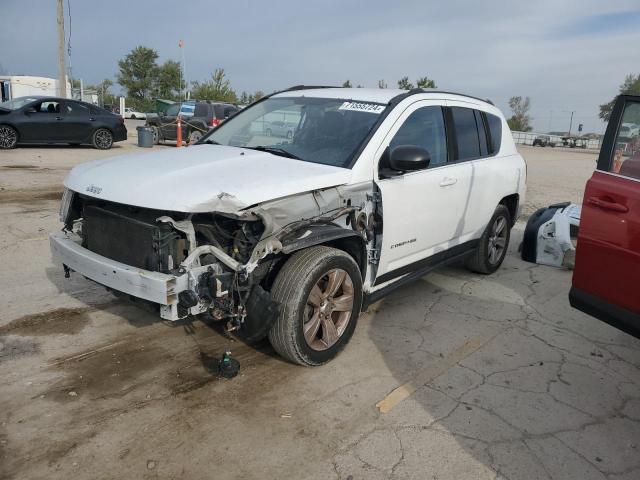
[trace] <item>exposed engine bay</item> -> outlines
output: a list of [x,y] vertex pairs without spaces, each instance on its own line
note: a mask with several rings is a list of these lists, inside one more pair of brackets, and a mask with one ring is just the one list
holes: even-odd
[[[160,304],[160,317],[170,320],[177,320],[191,315],[208,314],[215,320],[225,320],[228,330],[241,330],[248,338],[255,339],[265,336],[280,307],[270,298],[269,289],[275,275],[290,253],[315,244],[337,242],[358,261],[364,278],[369,259],[375,259],[376,240],[381,241],[381,213],[377,212],[371,183],[311,192],[273,201],[235,213],[218,212],[206,213],[170,212],[120,204],[83,195],[67,190],[60,209],[65,233],[75,236],[84,248],[103,257],[146,272],[155,272],[176,277],[176,298],[168,298],[166,304]],[[376,269],[374,261],[368,270]]]

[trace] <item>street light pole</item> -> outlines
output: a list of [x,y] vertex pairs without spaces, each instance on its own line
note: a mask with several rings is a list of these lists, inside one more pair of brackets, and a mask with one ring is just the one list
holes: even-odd
[[65,44],[64,21],[63,0],[57,0],[57,22],[58,44],[58,58],[59,78],[58,93],[59,97],[66,98],[67,96],[67,90],[65,69]]

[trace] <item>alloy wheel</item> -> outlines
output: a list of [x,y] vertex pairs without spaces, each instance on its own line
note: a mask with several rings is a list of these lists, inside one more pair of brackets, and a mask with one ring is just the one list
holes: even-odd
[[8,126],[0,126],[0,148],[4,148],[6,149],[14,147],[17,142],[17,132],[12,128]]
[[493,265],[497,264],[500,260],[506,247],[506,240],[508,231],[506,218],[502,216],[498,216],[493,223],[488,241],[488,262]]
[[109,149],[112,144],[112,136],[110,132],[106,130],[102,129],[96,132],[95,136],[95,140],[96,146],[101,149]]
[[311,290],[306,303],[303,329],[304,337],[309,347],[314,350],[320,351],[328,349],[336,343],[345,331],[351,319],[354,302],[354,289],[352,279],[346,271],[341,269],[333,269],[321,277]]

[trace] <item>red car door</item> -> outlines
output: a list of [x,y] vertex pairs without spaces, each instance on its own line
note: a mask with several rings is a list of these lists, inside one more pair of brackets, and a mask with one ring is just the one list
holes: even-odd
[[[640,96],[620,96],[615,104],[603,142],[596,170],[586,185],[579,230],[572,286],[569,297],[571,305],[628,333],[640,337],[640,136],[637,128],[621,129],[622,124],[640,125]],[[632,136],[622,133],[632,131]]]

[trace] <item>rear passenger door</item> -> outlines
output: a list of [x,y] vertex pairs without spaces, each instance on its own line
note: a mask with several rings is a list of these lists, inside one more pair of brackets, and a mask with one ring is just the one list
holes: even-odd
[[91,135],[92,128],[96,118],[92,114],[88,105],[73,101],[66,101],[63,105],[64,118],[63,126],[64,134],[64,139],[73,142],[87,141]]
[[428,101],[419,101],[408,107],[390,130],[378,153],[378,158],[382,157],[387,147],[392,148],[402,145],[417,145],[429,151],[431,160],[427,169],[385,178],[378,164],[374,178],[382,195],[383,223],[382,246],[375,285],[382,284],[409,273],[426,268],[437,254],[436,260],[455,255],[466,248],[459,240],[463,209],[468,199],[469,182],[471,168],[469,163],[455,161],[455,153],[450,147],[451,139],[445,126],[445,111],[440,102]]
[[459,233],[464,241],[480,238],[488,224],[502,196],[500,192],[504,191],[506,185],[515,185],[515,169],[503,164],[495,158],[501,145],[502,123],[500,118],[477,109],[474,105],[463,102],[448,101],[449,111],[457,148],[457,162],[466,162],[469,167],[469,193],[464,205]]

